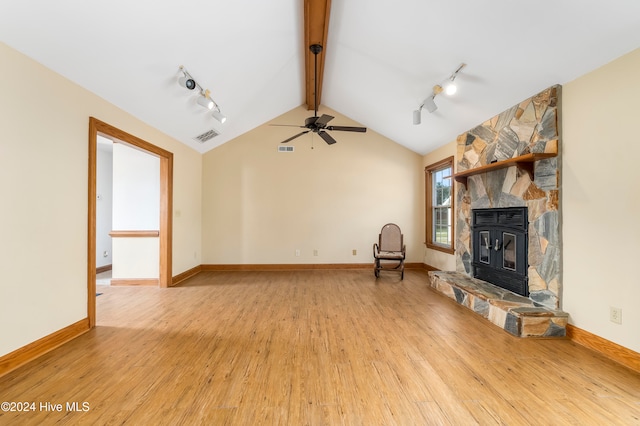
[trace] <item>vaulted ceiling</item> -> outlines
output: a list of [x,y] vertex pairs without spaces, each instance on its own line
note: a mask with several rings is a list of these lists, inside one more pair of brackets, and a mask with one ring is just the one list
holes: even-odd
[[[0,2],[0,40],[92,92],[200,152],[206,152],[301,105],[313,106],[312,56],[307,45],[321,39],[319,92],[322,104],[422,155],[452,140],[461,133],[526,98],[554,84],[564,84],[640,46],[640,3],[636,0],[545,0],[533,2],[506,0],[397,0],[393,2],[373,2],[365,0],[240,0],[236,1],[202,0],[95,0],[31,0]],[[195,102],[197,95],[177,85],[180,64],[207,90],[228,118],[222,126]],[[422,124],[412,125],[412,114],[436,84],[445,81],[462,62],[467,64],[456,80],[460,89],[454,97],[437,95],[435,113],[422,112]],[[221,134],[203,144],[192,139],[211,128]]]

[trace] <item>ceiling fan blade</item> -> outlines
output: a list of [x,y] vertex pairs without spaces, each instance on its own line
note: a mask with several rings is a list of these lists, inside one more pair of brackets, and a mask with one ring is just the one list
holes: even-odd
[[330,121],[335,117],[325,114],[322,115],[322,116],[318,118],[315,122],[316,125],[321,125],[318,127],[323,127]]
[[281,142],[282,143],[287,143],[296,138],[305,134],[309,132],[309,130],[307,130],[293,136]]
[[366,132],[366,127],[362,127],[342,126],[327,126],[326,129],[329,130],[347,131],[354,132]]
[[295,125],[281,124],[269,124],[269,126],[274,126],[287,127],[291,127],[304,128],[304,126]]
[[319,136],[329,145],[335,144],[337,141],[330,136],[329,134],[324,131],[320,131],[319,133],[318,131]]

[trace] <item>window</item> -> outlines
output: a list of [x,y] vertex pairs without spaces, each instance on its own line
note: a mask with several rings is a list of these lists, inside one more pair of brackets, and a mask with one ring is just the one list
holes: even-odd
[[426,182],[426,243],[427,247],[453,254],[454,250],[453,240],[454,238],[454,203],[453,180],[453,165],[454,157],[450,157],[446,159],[431,165],[425,168]]

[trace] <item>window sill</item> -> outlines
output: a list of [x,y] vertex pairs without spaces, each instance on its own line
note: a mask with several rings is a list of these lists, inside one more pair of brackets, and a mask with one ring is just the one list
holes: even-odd
[[455,254],[455,249],[453,248],[454,247],[437,245],[432,243],[425,243],[426,247],[430,249],[443,252],[449,254]]

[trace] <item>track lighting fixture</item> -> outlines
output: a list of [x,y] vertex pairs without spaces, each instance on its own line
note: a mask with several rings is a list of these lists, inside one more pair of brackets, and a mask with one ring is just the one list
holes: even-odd
[[413,111],[413,124],[417,125],[421,123],[421,111],[424,107],[430,114],[437,110],[437,106],[434,101],[435,97],[443,92],[449,96],[454,95],[457,91],[457,87],[454,82],[458,74],[467,64],[462,63],[450,76],[444,83],[434,85],[431,93],[421,104],[418,109]]
[[222,124],[226,121],[226,117],[222,114],[219,106],[211,97],[211,92],[207,89],[205,89],[198,83],[194,79],[183,66],[178,67],[183,74],[178,80],[179,85],[189,90],[193,90],[197,87],[200,93],[196,101],[197,104],[209,110],[213,110],[212,117]]

